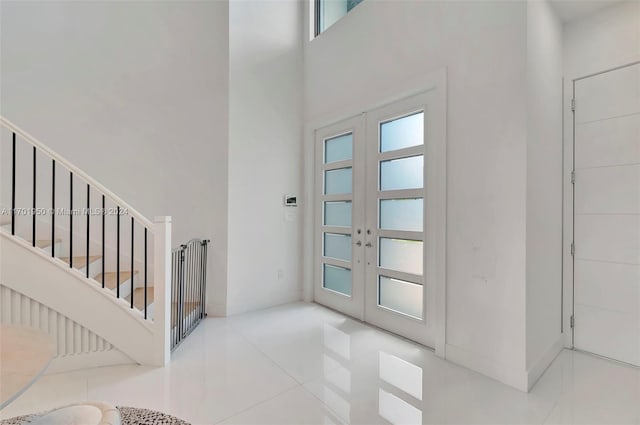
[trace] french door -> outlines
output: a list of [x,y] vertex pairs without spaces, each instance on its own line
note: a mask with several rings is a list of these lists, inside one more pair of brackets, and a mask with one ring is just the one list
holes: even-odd
[[429,92],[381,108],[369,111],[359,116],[316,131],[316,264],[315,301],[431,347],[435,345],[436,296],[435,292],[436,238],[427,236],[440,234],[436,214],[430,215],[429,211],[437,211],[438,195],[442,194],[436,186],[443,181],[436,171],[443,168],[436,163],[444,155],[428,142],[436,127],[429,125],[431,96]]

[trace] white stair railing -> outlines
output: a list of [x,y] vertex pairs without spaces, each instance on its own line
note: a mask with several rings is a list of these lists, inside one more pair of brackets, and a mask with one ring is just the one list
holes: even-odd
[[3,180],[11,181],[11,189],[7,190],[8,184],[3,183],[0,198],[1,215],[0,222],[5,233],[29,242],[33,249],[46,250],[60,267],[67,267],[69,272],[83,275],[89,284],[96,286],[105,294],[115,297],[125,311],[139,317],[153,327],[154,341],[149,362],[158,365],[168,363],[170,350],[171,217],[157,217],[152,222],[92,177],[5,118],[0,116],[0,166]]

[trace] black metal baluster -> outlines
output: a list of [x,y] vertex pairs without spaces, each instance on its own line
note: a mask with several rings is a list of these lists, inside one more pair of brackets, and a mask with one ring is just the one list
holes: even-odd
[[14,131],[12,139],[12,202],[11,217],[12,217],[11,224],[11,234],[15,236],[15,220],[16,198],[16,135]]
[[102,249],[101,272],[102,288],[105,288],[105,220],[106,216],[105,201],[105,195],[102,195],[102,237],[101,239]]
[[51,249],[51,253],[52,257],[55,257],[55,218],[56,214],[55,207],[55,174],[56,162],[54,158],[52,161],[52,207],[51,212],[52,216],[51,233],[51,238],[52,242]]
[[131,296],[130,305],[133,310],[134,306],[134,251],[134,217],[131,217],[131,269],[130,267],[131,273],[131,282],[130,280]]
[[117,298],[120,298],[120,208],[118,204],[117,209],[117,240],[116,255],[117,259],[116,260],[117,264],[116,277],[116,292]]
[[70,219],[70,226],[69,230],[70,234],[69,247],[69,265],[71,269],[73,266],[73,217],[74,213],[73,208],[73,172],[70,171],[70,211],[69,215]]
[[148,303],[147,296],[148,283],[147,274],[147,229],[145,226],[144,233],[144,318],[147,319],[147,307]]
[[35,247],[36,245],[36,148],[37,147],[33,146],[33,193],[32,204],[33,208],[32,213],[32,246]]
[[90,186],[87,182],[87,200],[86,223],[86,277],[89,278],[89,262],[90,240]]

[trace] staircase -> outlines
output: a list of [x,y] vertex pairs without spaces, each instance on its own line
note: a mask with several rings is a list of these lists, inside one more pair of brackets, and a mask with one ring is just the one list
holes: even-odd
[[[77,364],[94,366],[132,362],[151,365],[164,365],[169,361],[171,317],[171,221],[167,216],[149,220],[84,172],[4,118],[0,116],[0,322],[37,327],[56,336],[60,363],[72,364],[69,358],[73,356]],[[105,349],[118,354],[104,355]]]

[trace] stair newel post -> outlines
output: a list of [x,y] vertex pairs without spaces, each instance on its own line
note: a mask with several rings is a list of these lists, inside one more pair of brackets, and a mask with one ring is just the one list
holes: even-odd
[[152,231],[153,237],[153,274],[154,290],[153,313],[154,337],[155,342],[153,363],[159,366],[163,366],[167,365],[170,359],[170,351],[171,341],[170,336],[171,314],[170,310],[171,302],[171,273],[172,269],[171,264],[171,216],[154,217],[154,226]]

